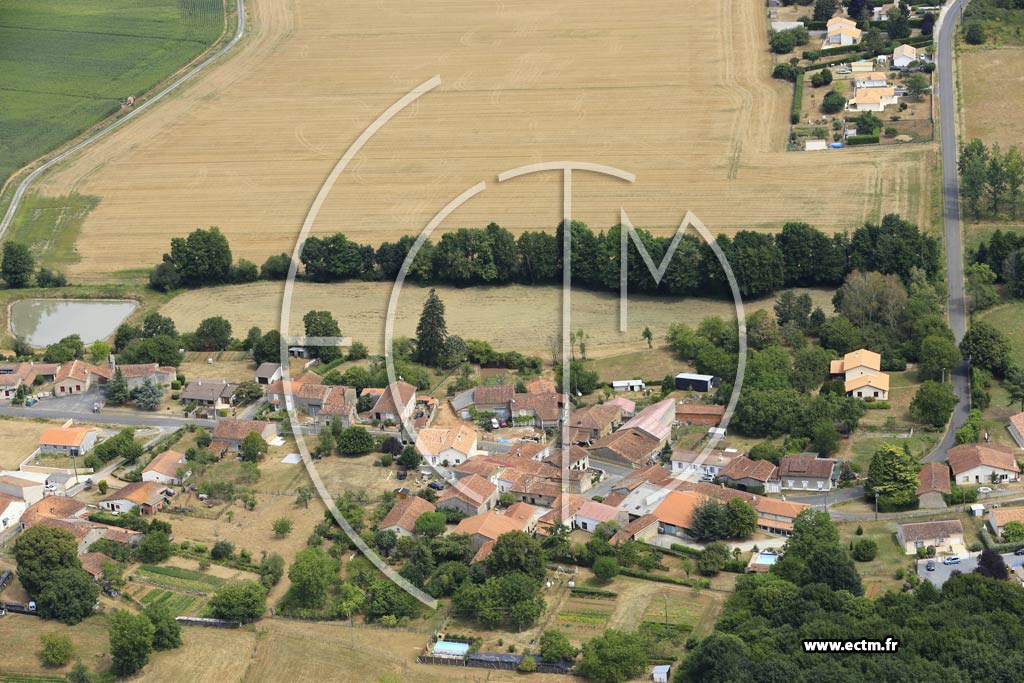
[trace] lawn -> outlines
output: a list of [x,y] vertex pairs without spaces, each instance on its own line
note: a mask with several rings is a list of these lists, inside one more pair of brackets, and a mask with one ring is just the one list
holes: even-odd
[[919,459],[932,450],[937,442],[939,435],[934,433],[916,432],[911,438],[886,437],[876,436],[872,433],[861,430],[855,433],[847,443],[846,452],[842,454],[850,463],[852,468],[861,475],[866,475],[872,457],[879,448],[886,444],[903,445],[908,445],[914,457]]
[[[870,522],[836,522],[841,542],[845,545],[861,539],[870,539],[875,541],[878,547],[878,553],[875,559],[870,562],[857,562],[856,567],[861,576],[866,592],[871,584],[879,584],[878,588],[870,589],[871,593],[875,591],[900,590],[903,580],[895,578],[899,568],[908,571],[911,565],[910,556],[904,554],[895,539],[896,523],[891,521]],[[857,536],[856,531],[859,526],[863,529],[863,535]]]
[[600,381],[607,382],[622,379],[642,379],[650,385],[659,385],[665,375],[673,375],[690,369],[686,363],[678,360],[666,346],[657,346],[651,349],[643,349],[600,358],[589,363],[589,368],[598,373]]
[[20,678],[15,674],[27,674],[53,676],[62,674],[70,670],[70,665],[57,669],[43,667],[37,655],[41,649],[39,636],[49,633],[61,633],[70,636],[76,655],[92,670],[105,670],[109,662],[107,629],[108,617],[104,614],[97,614],[74,626],[67,626],[55,621],[24,615],[10,613],[0,619],[0,637],[5,649],[0,666],[0,681],[7,683],[33,683],[40,679]]
[[997,306],[978,314],[977,318],[983,320],[999,330],[1007,337],[1011,347],[1010,360],[1012,365],[1024,365],[1024,301],[1015,301]]
[[[222,0],[153,0],[143,3],[133,0],[3,0],[0,4],[3,20],[0,30],[0,73],[4,73],[0,111],[0,185],[14,171],[65,142],[117,111],[128,96],[139,97],[207,49],[224,32],[224,13]],[[75,235],[56,241],[66,251]],[[67,209],[74,210],[78,200],[71,197]],[[48,250],[52,243],[44,242],[40,246]]]

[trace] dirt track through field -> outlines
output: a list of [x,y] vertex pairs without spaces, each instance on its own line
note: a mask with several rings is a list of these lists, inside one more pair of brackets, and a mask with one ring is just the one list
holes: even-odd
[[766,16],[762,1],[634,0],[597,6],[578,0],[555,4],[528,0],[505,6],[459,0],[337,3],[329,0],[251,0],[252,33],[240,50],[195,84],[47,178],[41,188],[46,196],[77,192],[101,197],[101,203],[86,219],[78,245],[81,261],[68,269],[79,280],[158,262],[171,237],[200,226],[219,225],[229,236],[236,255],[256,260],[291,248],[310,201],[334,163],[370,121],[410,89],[437,74],[444,83],[388,124],[351,163],[321,212],[316,231],[340,230],[369,244],[418,232],[445,202],[482,179],[489,188],[450,217],[443,228],[500,223],[514,230],[554,227],[560,215],[560,181],[553,173],[493,183],[496,172],[535,161],[568,159],[609,164],[638,174],[635,186],[587,174],[575,181],[574,215],[596,227],[612,225],[625,206],[634,224],[669,231],[690,208],[716,233],[747,227],[778,228],[785,220],[805,220],[828,230],[844,230],[890,210],[924,221],[929,211],[927,193],[895,193],[895,187],[928,187],[935,157],[933,146],[786,154],[784,146],[792,86],[768,78],[772,60],[765,47]]

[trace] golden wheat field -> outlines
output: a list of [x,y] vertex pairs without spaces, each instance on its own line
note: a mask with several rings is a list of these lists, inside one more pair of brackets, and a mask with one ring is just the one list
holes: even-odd
[[987,145],[997,141],[1004,151],[1012,144],[1024,145],[1024,118],[1020,113],[1024,104],[1024,47],[1005,47],[996,49],[978,49],[962,52],[959,57],[959,77],[962,99],[962,124],[965,140],[979,136]]
[[[478,287],[470,289],[436,288],[445,305],[448,332],[465,337],[488,340],[496,349],[538,354],[548,358],[549,336],[561,334],[561,288],[514,285],[502,287]],[[644,344],[641,333],[648,325],[657,339],[663,339],[671,322],[683,322],[695,327],[705,316],[718,315],[726,319],[735,319],[735,303],[722,299],[698,299],[678,300],[630,295],[626,333],[619,332],[619,300],[617,295],[575,289],[570,296],[572,329],[582,329],[588,336],[588,356],[600,357],[634,349]],[[366,344],[372,354],[382,354],[385,322],[392,282],[355,282],[324,284],[298,282],[290,306],[290,334],[303,334],[302,316],[311,309],[329,310],[338,320],[343,334]],[[194,330],[202,319],[219,314],[231,322],[234,336],[243,336],[254,324],[265,331],[280,326],[282,283],[261,282],[191,291],[175,297],[161,308],[162,313],[171,317],[179,330]],[[403,288],[396,307],[395,336],[415,336],[415,328],[429,289],[409,284]],[[831,313],[831,292],[808,289],[815,305]],[[761,307],[772,311],[774,297],[743,301],[747,315]]]
[[715,232],[754,227],[774,229],[787,220],[805,220],[827,230],[848,229],[891,210],[928,224],[931,210],[927,195],[936,159],[932,145],[848,150],[813,155],[783,152],[792,86],[769,78],[773,60],[766,47],[767,18],[762,0],[626,0],[616,3],[519,1],[513,4],[457,0],[337,3],[332,0],[250,0],[250,32],[239,50],[160,106],[51,173],[39,188],[45,196],[62,196],[72,192],[100,197],[100,205],[86,217],[77,246],[78,262],[68,269],[79,280],[97,280],[112,271],[152,265],[167,248],[169,237],[216,224],[229,236],[236,255],[260,262],[268,255],[291,249],[311,201],[338,159],[372,120],[414,87],[438,75],[443,83],[392,120],[355,157],[330,194],[314,229],[319,232],[340,230],[371,244],[419,231],[445,203],[482,179],[489,187],[447,219],[441,229],[497,222],[513,230],[554,227],[561,215],[561,180],[552,172],[496,184],[497,172],[537,161],[569,160],[608,164],[637,174],[635,184],[578,172],[574,181],[573,216],[600,228],[616,223],[622,206],[635,224],[670,231],[690,208]]

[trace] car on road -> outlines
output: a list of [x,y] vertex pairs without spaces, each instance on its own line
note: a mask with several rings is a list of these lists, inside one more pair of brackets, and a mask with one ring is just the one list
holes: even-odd
[[1016,556],[1024,556],[1024,547],[1022,547],[1015,551],[1014,554]]
[[934,571],[936,568],[936,564],[934,560],[928,560],[926,564],[926,570],[929,571]]
[[444,484],[434,481],[428,484],[428,487],[437,491],[441,491],[445,489]]
[[961,561],[958,555],[952,555],[944,557],[942,561],[944,565],[948,565],[959,564]]

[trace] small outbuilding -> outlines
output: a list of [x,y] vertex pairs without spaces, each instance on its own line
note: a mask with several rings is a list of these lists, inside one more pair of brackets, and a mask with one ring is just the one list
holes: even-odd
[[630,380],[617,380],[612,382],[612,387],[615,392],[632,392],[643,391],[645,388],[645,383],[639,379],[632,379]]
[[707,392],[718,387],[721,383],[721,379],[715,376],[690,373],[681,373],[676,375],[675,380],[675,388],[678,390],[684,390],[702,392]]
[[652,676],[652,680],[656,683],[669,683],[670,665],[657,665],[653,667]]

